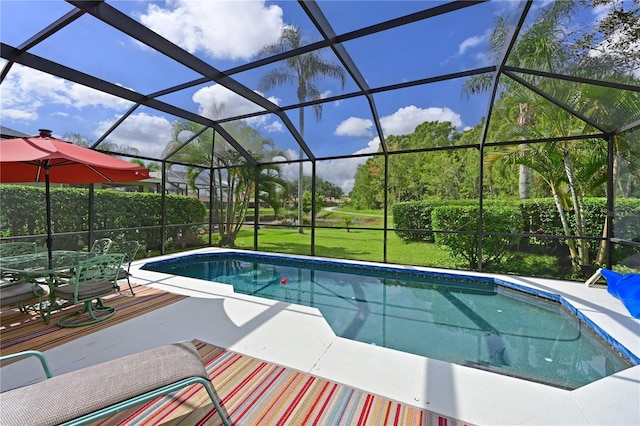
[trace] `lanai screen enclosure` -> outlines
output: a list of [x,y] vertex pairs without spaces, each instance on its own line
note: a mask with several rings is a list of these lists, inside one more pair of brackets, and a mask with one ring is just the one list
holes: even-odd
[[[637,1],[267,1],[173,1],[168,2],[108,1],[5,1],[1,2],[1,119],[4,126],[34,135],[39,128],[51,128],[57,136],[157,169],[161,201],[140,209],[154,217],[149,223],[111,223],[90,187],[81,229],[65,229],[64,223],[53,224],[55,232],[82,243],[104,235],[147,234],[147,249],[181,249],[186,237],[218,232],[221,245],[232,245],[249,231],[253,235],[247,248],[304,254],[581,279],[598,266],[640,268],[640,159],[640,13]],[[26,219],[28,208],[2,188],[1,237],[6,240],[41,237],[41,218]],[[168,172],[178,173],[209,209],[197,219],[172,216],[167,194],[171,189]],[[368,254],[340,245],[340,240],[361,241]],[[349,217],[330,212],[333,203],[348,207]],[[450,254],[450,260],[432,256],[434,252]]]

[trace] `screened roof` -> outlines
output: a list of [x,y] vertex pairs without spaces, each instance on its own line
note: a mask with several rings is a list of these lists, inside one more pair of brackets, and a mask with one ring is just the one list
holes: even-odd
[[[330,161],[390,150],[385,141],[391,135],[409,134],[423,121],[448,121],[459,130],[481,126],[478,145],[495,142],[491,118],[496,100],[507,90],[525,91],[547,107],[576,117],[584,123],[580,133],[607,136],[640,127],[640,48],[636,29],[605,34],[597,28],[609,9],[586,2],[508,1],[212,1],[1,1],[2,126],[37,135],[38,128],[49,128],[58,137],[78,136],[97,149],[108,150],[151,161],[176,160],[175,155],[199,136],[198,125],[176,134],[175,123],[192,123],[215,129],[249,164],[302,159]],[[227,128],[241,122],[272,141],[281,156],[257,157]],[[536,32],[555,6],[572,5],[555,23],[550,44],[537,46]],[[309,84],[306,94],[299,90],[300,63],[319,61],[314,74],[304,74]],[[596,107],[584,99],[606,99],[617,108]],[[302,36],[292,44],[278,44],[283,34]],[[539,139],[564,136],[551,129]],[[630,10],[637,7],[629,0],[621,3]]]

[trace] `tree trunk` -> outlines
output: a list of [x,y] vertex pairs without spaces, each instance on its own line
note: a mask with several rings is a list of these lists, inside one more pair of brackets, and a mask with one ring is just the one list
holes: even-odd
[[[568,147],[564,146],[564,152],[563,161],[571,195],[572,202],[574,210],[574,218],[576,229],[576,236],[583,237],[585,236],[585,229],[583,216],[584,208],[581,197],[578,193],[576,186],[574,174]],[[589,265],[588,241],[583,239],[577,240],[578,252],[578,258],[581,265]]]
[[604,265],[606,258],[607,243],[606,238],[608,230],[607,225],[608,227],[608,221],[605,217],[605,222],[603,228],[602,239],[599,245],[599,249],[596,257],[595,264],[601,266],[599,265]]
[[[303,222],[303,208],[302,204],[303,188],[303,151],[301,147],[299,149],[299,157],[298,186],[298,231],[299,235],[304,233]],[[301,137],[304,138],[304,108],[301,107],[299,111],[299,124]],[[299,101],[302,103],[305,100],[303,99]]]
[[[562,225],[564,234],[568,236],[572,236],[571,231],[562,206],[562,203],[554,185],[550,185],[551,187],[554,202],[558,211],[559,215]],[[568,238],[566,242],[569,249],[570,257],[574,271],[580,271],[579,258],[577,250],[573,239]]]
[[[303,208],[302,202],[303,190],[303,164],[301,160],[299,164],[298,179],[298,233],[303,234]],[[299,154],[299,159],[302,160],[303,156],[302,150],[300,147]]]
[[530,168],[524,165],[519,165],[519,199],[526,199],[530,198],[530,186],[529,184],[530,180]]
[[[621,196],[622,198],[626,198],[626,194],[625,194],[619,179],[620,169],[620,165],[622,160],[622,156],[619,153],[617,149],[614,155],[613,168],[611,172],[613,183],[614,193],[617,184],[622,193]],[[595,262],[598,265],[604,265],[606,258],[607,243],[609,243],[604,239],[607,237],[608,229],[607,227],[608,223],[607,217],[605,217],[602,236],[603,240],[601,240]],[[608,197],[615,197],[615,194],[607,194]]]
[[[526,166],[521,164],[519,167],[519,199],[526,199],[530,198],[530,188],[529,184],[530,180],[530,169]],[[522,127],[530,126],[533,122],[532,114],[529,109],[529,104],[525,103],[519,103],[519,108],[518,125]],[[526,146],[521,144],[520,149],[524,150]]]

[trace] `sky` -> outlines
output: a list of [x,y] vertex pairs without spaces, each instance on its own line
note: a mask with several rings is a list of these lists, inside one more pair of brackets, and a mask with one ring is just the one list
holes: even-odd
[[[294,25],[300,28],[307,42],[319,41],[321,37],[296,1],[190,1],[184,0],[150,1],[108,1],[108,3],[219,70],[226,70],[257,59],[261,47],[277,41],[283,28]],[[393,30],[346,42],[344,46],[371,88],[400,83],[489,65],[488,38],[497,17],[514,13],[519,5],[517,1],[500,0],[490,2]],[[34,135],[41,128],[51,129],[58,138],[77,133],[91,141],[97,140],[132,106],[130,102],[15,64],[0,86],[0,119],[3,126]],[[85,15],[29,51],[34,54],[76,69],[142,94],[150,94],[168,87],[197,79],[200,75],[101,23],[90,15]],[[478,124],[486,113],[488,94],[466,97],[462,93],[463,80],[459,79],[373,95],[385,136],[409,134],[421,123],[427,121],[449,121],[460,131]],[[304,137],[315,156],[320,158],[378,151],[379,141],[366,99],[359,97],[323,104],[321,120],[317,121],[310,109],[306,109]],[[439,1],[321,1],[317,3],[338,35],[443,3]],[[0,37],[3,43],[18,46],[73,7],[63,1],[23,1],[1,0],[0,5]],[[165,145],[171,138],[171,126],[178,118],[141,106],[106,139],[122,147],[135,148],[141,156],[160,159]],[[260,111],[258,107],[218,84],[210,83],[157,98],[213,119]],[[246,121],[293,158],[297,158],[297,145],[281,120],[269,114]],[[365,158],[318,161],[317,175],[350,192],[357,166],[364,163]],[[258,91],[258,81],[265,72],[278,66],[274,65],[233,75],[236,80],[280,106],[297,103],[295,86],[282,86],[265,93]],[[324,98],[355,91],[358,87],[350,77],[343,88],[336,80],[322,79],[315,83]],[[285,177],[297,179],[297,165],[283,166]],[[293,125],[298,126],[298,109],[286,112]],[[324,51],[323,58],[337,62],[331,51]],[[306,164],[305,175],[312,170]]]

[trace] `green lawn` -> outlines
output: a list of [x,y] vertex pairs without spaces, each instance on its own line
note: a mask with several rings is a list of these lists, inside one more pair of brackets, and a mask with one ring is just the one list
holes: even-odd
[[[384,231],[361,228],[384,228],[383,214],[382,210],[362,211],[351,211],[340,209],[333,211],[322,210],[317,216],[319,226],[345,227],[344,218],[353,218],[349,229],[327,228],[317,228],[315,232],[315,255],[334,258],[391,263],[409,265],[427,266],[454,269],[467,269],[468,265],[452,260],[449,249],[432,243],[420,242],[405,243],[392,231],[387,231],[387,254],[385,260],[383,243]],[[263,226],[258,232],[258,251],[305,255],[311,255],[311,230],[306,227],[303,234],[299,234],[296,227]],[[558,260],[555,256],[539,255],[528,253],[516,253],[515,257],[499,268],[499,272],[523,275],[542,276],[553,278],[559,278]],[[241,230],[236,240],[236,248],[253,249],[253,226],[247,226]],[[274,213],[267,209],[261,209],[261,218]],[[389,217],[389,227],[393,220]]]
[[[383,231],[352,229],[348,232],[344,229],[316,229],[315,255],[319,256],[358,260],[375,261],[379,262],[383,261]],[[451,260],[448,251],[440,248],[434,244],[422,243],[404,243],[392,232],[387,232],[387,261],[391,263],[407,264],[453,268],[455,266]],[[257,248],[261,251],[310,255],[311,231],[305,228],[305,234],[299,234],[296,228],[264,227],[259,232]],[[236,246],[240,248],[253,249],[253,228],[247,227],[241,231],[236,241]]]

